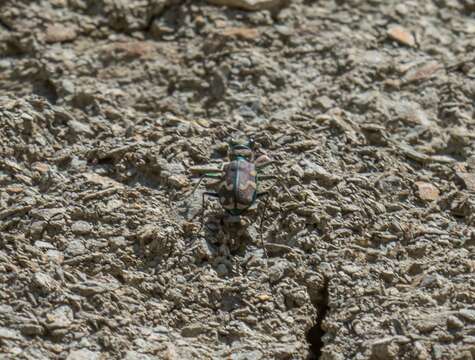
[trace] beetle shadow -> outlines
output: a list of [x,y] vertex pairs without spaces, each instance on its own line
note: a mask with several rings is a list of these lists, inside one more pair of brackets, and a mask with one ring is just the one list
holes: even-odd
[[[216,258],[209,262],[215,269],[222,264],[227,265],[228,271],[225,277],[230,278],[237,276],[241,276],[247,271],[243,265],[250,259],[255,257],[256,251],[260,252],[260,240],[257,234],[257,227],[248,219],[243,223],[235,221],[221,221],[214,218],[209,221],[204,236],[207,242],[212,244],[216,251]],[[211,223],[211,229],[209,226]]]

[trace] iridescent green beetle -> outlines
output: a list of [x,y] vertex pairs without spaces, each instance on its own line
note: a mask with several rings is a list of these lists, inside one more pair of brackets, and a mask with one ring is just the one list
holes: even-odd
[[259,170],[273,162],[266,155],[262,155],[256,159],[254,159],[253,143],[252,139],[248,141],[238,141],[233,139],[229,143],[229,154],[230,162],[226,163],[221,169],[214,169],[198,167],[190,169],[194,173],[204,173],[201,176],[192,193],[194,192],[204,178],[210,178],[222,180],[218,184],[218,188],[217,192],[204,192],[202,196],[203,208],[206,195],[207,196],[218,198],[220,203],[226,212],[232,216],[240,216],[254,204],[258,198],[268,194],[265,192],[259,192],[258,185],[260,179]]

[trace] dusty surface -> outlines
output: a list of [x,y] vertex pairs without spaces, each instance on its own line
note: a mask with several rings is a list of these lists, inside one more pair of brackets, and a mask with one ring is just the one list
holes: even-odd
[[[272,9],[252,12],[213,5],[204,1],[4,0],[0,6],[0,348],[1,358],[44,359],[267,359],[464,359],[475,359],[475,215],[475,145],[474,96],[475,4],[470,0],[396,1],[291,1],[268,5]],[[226,140],[235,135],[253,135],[263,151],[276,160],[276,167],[264,171],[277,177],[260,184],[271,191],[262,233],[269,256],[269,273],[259,239],[263,201],[246,218],[247,225],[219,224],[222,213],[217,203],[209,202],[201,230],[199,217],[189,220],[201,209],[201,189],[188,199],[193,183],[187,168],[194,165],[217,164],[226,159]]]

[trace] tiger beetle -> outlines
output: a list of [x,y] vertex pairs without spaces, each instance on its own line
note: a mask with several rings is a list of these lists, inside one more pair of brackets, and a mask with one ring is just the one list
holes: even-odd
[[221,205],[231,219],[240,221],[240,216],[246,212],[251,206],[255,204],[256,200],[268,194],[266,191],[259,192],[258,184],[260,180],[269,176],[259,176],[259,170],[273,163],[266,155],[262,155],[255,159],[254,149],[254,141],[251,139],[247,141],[240,141],[233,139],[229,143],[229,154],[230,162],[226,163],[221,169],[216,169],[197,167],[190,169],[194,173],[204,172],[195,186],[190,196],[193,194],[201,182],[205,178],[210,178],[220,180],[218,184],[218,192],[213,192],[205,191],[202,195],[202,211],[204,211],[205,198],[206,196],[218,198]]
[[[210,178],[218,180],[218,192],[213,192],[205,191],[202,195],[202,215],[204,212],[205,198],[206,196],[218,198],[221,205],[229,217],[227,222],[241,222],[241,216],[257,202],[255,201],[269,193],[265,191],[260,192],[258,187],[259,181],[268,178],[274,178],[275,176],[260,175],[258,171],[274,162],[265,155],[261,155],[255,159],[254,147],[254,143],[252,139],[245,141],[239,141],[232,139],[229,143],[229,162],[224,164],[221,169],[202,167],[195,167],[190,169],[192,173],[200,173],[202,174],[198,182],[195,186],[190,195],[191,196],[204,178]],[[266,205],[261,217],[260,226],[260,239],[263,252],[266,259],[265,269],[271,290],[272,288],[268,267],[268,255],[264,243],[262,227],[263,227],[265,211]]]

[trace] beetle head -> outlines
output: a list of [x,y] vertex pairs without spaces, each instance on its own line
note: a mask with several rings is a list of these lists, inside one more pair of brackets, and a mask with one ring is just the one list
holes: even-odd
[[240,157],[250,161],[253,159],[253,150],[254,142],[252,138],[246,141],[232,138],[229,143],[229,155],[231,160],[234,160]]

